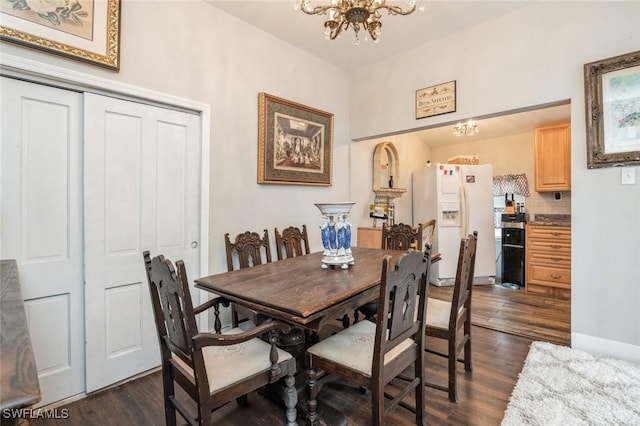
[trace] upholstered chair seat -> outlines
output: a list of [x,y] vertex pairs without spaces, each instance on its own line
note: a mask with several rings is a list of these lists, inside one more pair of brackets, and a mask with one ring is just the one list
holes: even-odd
[[[342,331],[318,343],[310,348],[307,352],[322,358],[329,360],[347,367],[371,377],[375,338],[376,324],[366,320],[361,321]],[[388,364],[409,349],[415,350],[415,343],[413,339],[407,338],[385,355],[384,364]]]
[[[245,378],[261,373],[271,367],[270,357],[271,345],[257,338],[234,345],[224,346],[209,346],[202,349],[203,357],[208,380],[210,393],[215,393],[228,386],[241,381]],[[177,356],[173,356],[173,360],[191,377],[194,377],[192,369]],[[292,354],[277,348],[277,356],[278,362],[283,362],[292,358]],[[229,335],[243,333],[244,329],[234,328],[222,334]]]
[[428,302],[426,324],[431,327],[435,327],[444,329],[448,329],[451,312],[451,302],[430,298]]

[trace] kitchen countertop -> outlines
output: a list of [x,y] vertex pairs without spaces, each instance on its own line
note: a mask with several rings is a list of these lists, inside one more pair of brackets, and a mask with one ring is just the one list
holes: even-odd
[[571,215],[561,214],[535,214],[533,221],[528,222],[529,225],[554,226],[571,226]]

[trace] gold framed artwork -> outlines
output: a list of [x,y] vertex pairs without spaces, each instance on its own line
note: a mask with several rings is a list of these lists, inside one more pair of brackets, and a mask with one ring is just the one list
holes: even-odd
[[456,80],[417,90],[416,93],[416,119],[424,118],[457,111],[456,110]]
[[590,63],[584,65],[584,74],[587,142],[587,168],[595,168],[617,166],[640,166],[640,51],[626,54]]
[[260,92],[259,97],[258,184],[284,184],[330,186],[332,178],[333,124],[333,114]]
[[0,0],[0,14],[2,18],[0,28],[0,39],[28,47],[37,49],[119,71],[120,0]]

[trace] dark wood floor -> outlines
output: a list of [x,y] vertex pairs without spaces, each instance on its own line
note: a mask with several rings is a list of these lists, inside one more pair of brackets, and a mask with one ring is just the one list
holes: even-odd
[[[472,310],[472,321],[475,325],[521,336],[529,337],[535,340],[547,341],[563,345],[570,345],[570,300],[528,293],[523,289],[518,290],[504,287],[500,285],[479,285],[473,287]],[[453,287],[438,287],[431,285],[429,296],[446,300],[450,300]]]
[[[473,327],[473,373],[470,377],[459,371],[459,403],[449,403],[446,392],[428,388],[426,410],[430,425],[477,425],[488,426],[500,424],[511,393],[533,340],[546,340],[556,342],[565,338],[564,333],[568,333],[569,316],[568,303],[546,298],[532,297],[521,292],[496,286],[475,286],[473,311],[483,325]],[[158,371],[146,376],[61,407],[68,409],[69,417],[63,420],[39,419],[31,420],[34,426],[117,425],[164,425],[161,379]],[[222,426],[242,425],[247,426],[270,426],[284,423],[283,409],[258,394],[251,394],[249,407],[241,407],[232,402],[215,413],[214,424]],[[347,418],[349,425],[370,425],[370,408],[369,395],[362,395],[358,389],[340,382],[326,385],[320,395],[319,407],[330,406],[342,412]],[[430,381],[446,384],[446,359],[427,354],[427,372]],[[414,424],[412,414],[401,408],[396,408],[385,424],[401,426]],[[431,297],[446,297],[450,289],[431,286]],[[487,328],[487,324],[496,327],[507,324],[510,334]],[[444,350],[441,341],[433,341],[428,344]],[[528,322],[532,337],[525,337],[517,334],[526,334]],[[307,424],[301,417],[298,424]]]

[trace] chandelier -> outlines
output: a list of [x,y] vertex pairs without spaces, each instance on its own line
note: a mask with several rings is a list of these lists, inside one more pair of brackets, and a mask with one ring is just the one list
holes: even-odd
[[[350,27],[355,31],[354,45],[359,45],[359,31],[362,26],[376,43],[381,33],[382,22],[380,22],[382,10],[386,10],[389,15],[408,15],[415,11],[417,0],[407,0],[407,9],[397,5],[387,4],[387,0],[329,0],[329,4],[312,6],[312,0],[296,0],[295,7],[310,15],[328,15],[328,20],[324,23],[326,39],[333,40]],[[365,34],[365,41],[368,35]]]
[[458,136],[472,136],[479,132],[478,131],[477,124],[475,120],[469,120],[465,123],[457,123],[454,128],[453,135]]

